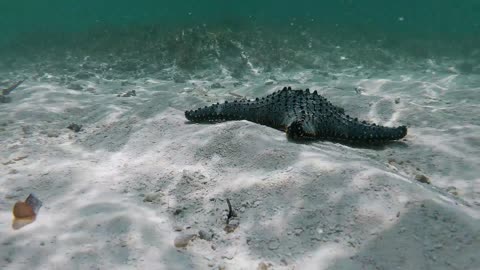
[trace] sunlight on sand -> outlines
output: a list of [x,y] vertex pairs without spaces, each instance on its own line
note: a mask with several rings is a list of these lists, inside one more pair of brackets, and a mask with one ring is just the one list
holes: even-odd
[[[366,264],[375,259],[381,265],[385,254],[415,261],[424,259],[422,254],[434,254],[439,259],[431,265],[443,264],[447,247],[458,247],[457,256],[450,256],[450,261],[461,266],[480,246],[472,236],[478,235],[478,208],[480,189],[478,174],[478,123],[467,115],[478,115],[480,107],[470,98],[460,98],[469,91],[469,86],[452,90],[463,82],[460,75],[442,75],[406,74],[403,68],[390,75],[367,79],[349,72],[339,72],[332,82],[312,71],[277,74],[275,83],[265,86],[268,77],[247,61],[248,68],[256,75],[234,89],[236,94],[252,98],[276,90],[280,84],[291,84],[299,88],[314,87],[348,104],[367,119],[391,126],[405,124],[409,126],[409,134],[403,142],[376,148],[358,148],[331,142],[290,143],[283,132],[244,121],[238,121],[209,125],[191,124],[184,119],[183,110],[210,103],[210,99],[232,99],[231,78],[218,79],[226,88],[210,89],[211,81],[201,78],[178,84],[161,79],[135,79],[138,97],[117,98],[119,83],[114,80],[98,80],[95,92],[69,90],[57,83],[27,82],[22,90],[12,93],[12,103],[1,105],[0,186],[0,269],[23,269],[34,264],[39,269],[66,269],[71,266],[88,268],[205,269],[225,264],[228,269],[255,269],[261,262],[272,263],[275,269],[350,269],[353,259]],[[34,222],[18,230],[11,229],[12,205],[33,191],[44,202],[42,210]],[[209,239],[195,238],[186,248],[176,249],[173,244],[175,237],[184,234],[199,234],[199,230],[214,235]],[[225,233],[226,198],[232,202],[239,224],[235,232]],[[421,173],[431,178],[431,185],[415,181],[415,176]],[[74,132],[66,128],[72,122],[83,125],[82,131]],[[350,85],[365,87],[364,95],[357,95]],[[452,185],[459,195],[453,195],[444,189]],[[403,262],[387,261],[386,266],[399,266]],[[286,78],[296,78],[293,84]],[[358,99],[366,104],[354,104]],[[349,87],[332,88],[343,84]]]

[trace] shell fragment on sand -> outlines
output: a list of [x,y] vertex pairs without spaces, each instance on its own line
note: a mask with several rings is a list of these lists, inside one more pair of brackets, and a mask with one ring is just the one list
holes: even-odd
[[30,194],[24,202],[19,201],[14,205],[13,209],[13,213],[14,219],[12,225],[12,229],[19,229],[35,221],[37,215],[43,203],[34,195]]

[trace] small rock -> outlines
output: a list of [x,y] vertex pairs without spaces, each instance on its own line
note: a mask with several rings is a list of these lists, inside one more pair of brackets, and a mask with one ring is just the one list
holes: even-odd
[[96,89],[92,87],[88,87],[85,91],[92,93],[95,93],[96,91]]
[[70,89],[75,90],[79,90],[77,91],[83,90],[83,86],[79,83],[72,83],[68,85],[67,88]]
[[123,247],[127,247],[128,244],[126,240],[120,240],[120,244],[119,242],[121,248],[122,247],[125,248]]
[[183,234],[178,236],[177,236],[174,241],[174,246],[178,248],[183,248],[187,246],[191,240],[192,240],[197,236],[194,234]]
[[233,259],[233,255],[229,254],[225,254],[227,255],[222,255],[221,258],[223,259],[232,260]]
[[276,82],[275,81],[270,79],[266,81],[265,80],[265,85],[272,85]]
[[48,138],[49,137],[59,137],[59,133],[57,131],[49,130],[46,132]]
[[81,67],[84,69],[95,69],[95,64],[90,62],[86,62],[82,64],[81,63]]
[[187,79],[187,76],[183,74],[179,73],[175,73],[177,74],[174,74],[173,79],[175,83],[185,83]]
[[367,89],[365,89],[361,87],[355,87],[354,89],[357,94],[362,95],[365,91]]
[[22,125],[24,126],[21,126],[22,131],[25,135],[29,135],[33,133],[33,129],[32,127],[27,125]]
[[224,229],[227,233],[231,233],[234,232],[239,225],[239,220],[237,219],[230,219],[228,223],[225,227]]
[[268,265],[266,263],[262,262],[260,262],[257,268],[257,270],[268,270]]
[[3,95],[0,95],[0,103],[10,103],[11,101],[11,97]]
[[134,83],[132,83],[128,81],[122,81],[121,84],[121,86],[134,85],[136,84]]
[[139,66],[137,62],[132,60],[124,60],[124,61],[117,64],[116,69],[117,69],[121,71],[125,71],[127,72],[131,71],[135,71],[139,69]]
[[271,250],[275,250],[279,248],[280,247],[280,243],[278,239],[273,239],[275,240],[271,240],[268,245],[268,248]]
[[395,104],[399,104],[400,102],[400,98],[395,98]]
[[422,183],[431,184],[431,183],[430,179],[426,176],[422,174],[418,174],[415,176],[415,180],[420,182]]
[[217,82],[215,83],[214,83],[210,86],[211,88],[212,89],[225,88],[223,85]]
[[161,200],[161,193],[159,192],[154,192],[156,193],[152,193],[145,195],[145,196],[143,200],[145,202],[157,202]]
[[183,211],[183,209],[182,208],[178,208],[174,210],[173,215],[178,215],[182,213]]
[[446,191],[451,194],[455,196],[458,196],[459,194],[457,188],[454,186],[450,186],[446,188]]
[[5,162],[2,162],[3,165],[10,165],[16,163],[12,160],[9,160]]
[[24,156],[20,156],[13,158],[13,161],[20,161],[28,157],[28,155],[22,155]]
[[82,125],[79,125],[75,123],[73,123],[68,126],[66,127],[69,129],[75,132],[77,132],[81,131],[82,127]]
[[136,91],[134,90],[130,90],[132,91],[128,91],[124,93],[118,94],[117,97],[127,97],[136,96]]
[[294,231],[295,235],[298,236],[303,232],[303,229],[301,228],[296,228]]
[[177,225],[178,226],[174,226],[174,231],[180,232],[181,230],[182,232],[182,227]]
[[207,241],[211,241],[213,238],[213,234],[210,230],[210,232],[206,232],[205,230],[200,230],[198,233],[200,239],[206,240]]
[[75,75],[75,78],[82,80],[85,80],[90,78],[94,76],[95,75],[89,72],[83,71]]

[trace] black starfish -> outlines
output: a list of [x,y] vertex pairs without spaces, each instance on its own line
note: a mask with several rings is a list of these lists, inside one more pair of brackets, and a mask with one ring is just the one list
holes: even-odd
[[407,126],[387,127],[368,123],[346,115],[342,109],[333,105],[316,91],[310,93],[309,89],[304,90],[294,90],[285,87],[281,90],[260,99],[256,97],[255,101],[242,100],[220,104],[216,104],[195,110],[185,112],[186,118],[193,122],[216,122],[232,120],[246,120],[281,130],[286,131],[288,138],[293,140],[312,139],[320,139],[365,143],[383,142],[401,139],[407,134]]

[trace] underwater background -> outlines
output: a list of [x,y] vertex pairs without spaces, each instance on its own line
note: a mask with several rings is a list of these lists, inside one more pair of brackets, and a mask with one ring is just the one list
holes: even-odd
[[102,1],[60,0],[34,1],[20,0],[18,1],[3,1],[0,5],[0,23],[2,31],[2,41],[7,41],[15,36],[38,31],[55,32],[67,32],[84,31],[91,27],[98,27],[106,24],[112,27],[122,27],[131,25],[156,24],[166,27],[199,24],[220,25],[224,23],[272,25],[280,27],[288,26],[291,22],[311,27],[320,26],[324,27],[328,26],[351,30],[361,30],[374,33],[376,32],[390,36],[402,35],[406,37],[441,38],[467,38],[480,34],[480,2],[474,0],[452,1],[454,0],[394,1],[368,0],[362,1],[347,0],[333,1],[315,1],[311,0],[289,1],[275,1],[271,0],[257,1],[248,0],[242,1],[211,0],[205,1],[188,0],[184,1],[156,1],[152,0],[136,1],[120,1],[106,0]]
[[[253,65],[264,67],[296,66],[304,69],[318,64],[298,56],[287,55],[303,50],[326,50],[319,43],[338,42],[355,42],[350,47],[356,48],[372,46],[376,48],[401,51],[415,57],[449,56],[464,57],[478,56],[478,46],[480,38],[480,2],[474,0],[454,1],[450,0],[436,1],[382,1],[378,0],[358,1],[349,0],[335,1],[313,1],[309,0],[295,1],[223,1],[219,0],[199,1],[190,0],[186,1],[86,1],[64,0],[36,1],[21,0],[17,1],[1,1],[0,6],[0,50],[4,64],[21,63],[21,57],[33,58],[45,56],[53,51],[56,56],[67,50],[85,53],[117,53],[137,50],[149,55],[145,63],[168,64],[176,62],[180,68],[191,69],[201,68],[213,59],[206,57],[212,54],[222,54],[220,62],[229,62],[224,57],[243,58],[248,54]],[[369,60],[376,59],[389,63],[381,53],[374,51]],[[237,68],[243,62],[230,59],[229,68]]]
[[[0,269],[350,269],[392,269],[479,270],[480,260],[480,94],[480,0],[305,0],[289,1],[255,0],[118,1],[109,0],[0,0]],[[287,87],[313,90],[352,117],[386,127],[408,126],[407,136],[390,144],[355,147],[325,140],[303,143],[290,142],[283,131],[246,121],[200,124],[187,121],[185,112],[218,103],[257,99]],[[11,209],[32,192],[44,205],[34,220],[17,228]],[[337,118],[319,118],[335,124]]]

